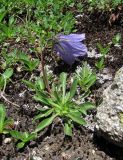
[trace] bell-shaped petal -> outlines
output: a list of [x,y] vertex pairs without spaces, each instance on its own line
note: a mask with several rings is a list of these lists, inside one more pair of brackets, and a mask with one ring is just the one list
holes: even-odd
[[59,34],[56,38],[55,45],[54,44],[54,49],[57,53],[57,55],[59,55],[67,64],[72,65],[75,61],[76,57],[82,57],[86,55],[87,53],[87,49],[86,45],[82,44],[81,41],[85,39],[85,34],[77,34],[63,35]]

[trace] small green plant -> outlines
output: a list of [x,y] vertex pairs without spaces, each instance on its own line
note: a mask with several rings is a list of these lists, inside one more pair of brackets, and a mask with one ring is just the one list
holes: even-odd
[[114,45],[114,46],[119,47],[120,47],[121,38],[121,34],[119,33],[118,33],[113,37],[112,42]]
[[107,11],[108,9],[108,11],[111,10],[116,9],[118,5],[122,5],[123,1],[123,0],[110,0],[112,1],[108,0],[87,0],[87,1],[89,4],[89,9],[92,10],[98,9],[99,10]]
[[9,133],[9,132],[11,128],[12,126],[13,128],[14,122],[12,119],[6,117],[6,110],[4,105],[2,104],[0,104],[0,134],[3,134],[1,133],[5,134]]
[[15,50],[12,52],[8,54],[6,50],[2,50],[2,54],[1,54],[3,58],[2,67],[4,69],[8,67],[10,67],[14,65],[17,61],[18,60],[17,55],[17,51]]
[[105,67],[104,60],[105,60],[104,57],[101,57],[95,64],[96,67],[100,70],[101,70]]
[[26,80],[22,80],[22,82],[26,84],[29,88],[36,91],[36,92],[39,91],[44,90],[45,89],[45,85],[42,78],[38,77],[36,81],[34,82]]
[[19,149],[23,148],[26,144],[27,143],[31,140],[35,139],[37,136],[37,134],[35,133],[21,132],[15,130],[11,130],[10,132],[11,136],[15,138],[16,139],[18,140],[16,141],[21,141],[17,143],[17,148]]
[[9,68],[5,70],[5,72],[0,75],[0,91],[4,88],[5,90],[6,85],[9,81],[11,76],[12,76],[13,72],[13,69],[11,68]]
[[104,47],[100,44],[98,42],[97,46],[99,50],[99,52],[101,55],[100,59],[95,63],[95,66],[100,70],[102,70],[105,66],[105,58],[108,53],[109,53],[110,49],[110,45],[109,45],[105,47]]
[[3,49],[2,54],[4,61],[2,65],[2,68],[5,68],[10,67],[15,64],[15,63],[20,62],[25,66],[22,67],[26,70],[31,72],[32,71],[37,68],[39,64],[39,60],[35,58],[36,59],[32,59],[25,53],[19,52],[16,50],[15,50],[12,52],[8,54],[7,54],[5,50],[4,51]]
[[94,86],[94,84],[96,81],[96,74],[95,74],[87,63],[88,62],[84,62],[82,68],[80,66],[80,68],[76,70],[76,76],[78,83],[80,86],[83,92],[84,91],[88,91],[93,84]]
[[39,59],[33,59],[31,60],[27,54],[23,53],[19,53],[19,58],[18,56],[19,61],[23,63],[24,65],[24,69],[31,72],[38,67],[39,63]]
[[104,56],[105,56],[109,53],[110,49],[110,45],[109,45],[105,47],[104,47],[99,43],[98,42],[97,46],[101,55]]
[[15,36],[16,34],[16,28],[14,27],[16,20],[15,22],[14,16],[11,16],[9,19],[8,24],[2,23],[0,23],[0,30],[2,30],[1,36],[3,37],[2,41],[3,40],[6,38],[11,38]]
[[48,108],[46,109],[40,109],[40,111],[41,113],[37,115],[34,119],[34,121],[38,119],[42,119],[42,120],[36,128],[34,132],[36,133],[40,131],[51,124],[56,117],[60,117],[64,126],[64,131],[66,135],[72,136],[72,129],[74,125],[74,123],[77,123],[81,125],[85,125],[86,123],[86,122],[82,117],[83,114],[86,114],[86,111],[89,109],[95,108],[93,104],[88,102],[81,104],[76,104],[73,100],[73,96],[74,98],[77,88],[77,81],[78,80],[74,79],[69,92],[68,90],[67,92],[67,74],[65,73],[61,73],[60,76],[60,84],[59,82],[56,86],[53,82],[52,87],[52,88],[50,93],[42,90],[38,91],[34,97],[35,100],[40,102],[48,106]]

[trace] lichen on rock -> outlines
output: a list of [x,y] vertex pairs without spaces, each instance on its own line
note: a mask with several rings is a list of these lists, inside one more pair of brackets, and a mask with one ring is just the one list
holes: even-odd
[[113,83],[104,90],[103,95],[103,101],[97,109],[97,113],[96,118],[97,122],[95,126],[95,130],[97,134],[101,136],[115,144],[123,147],[123,125],[121,122],[120,117],[120,113],[123,113],[123,66],[116,74]]

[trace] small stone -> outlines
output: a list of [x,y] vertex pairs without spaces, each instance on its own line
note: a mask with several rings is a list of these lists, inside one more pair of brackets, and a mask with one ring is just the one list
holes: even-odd
[[22,67],[18,66],[20,67],[17,67],[17,72],[21,72],[22,71]]
[[92,154],[94,155],[95,154],[95,150],[92,150]]
[[79,14],[74,17],[76,18],[81,18],[85,15],[83,14]]
[[42,158],[37,156],[34,156],[33,155],[32,160],[44,160]]
[[25,96],[25,92],[27,91],[22,91],[24,92],[19,93],[19,97],[23,98]]
[[17,126],[19,125],[20,121],[16,120],[18,121],[14,121],[14,125]]
[[11,138],[5,138],[4,141],[5,144],[9,144],[11,142]]
[[48,145],[45,145],[44,149],[47,151],[50,149]]

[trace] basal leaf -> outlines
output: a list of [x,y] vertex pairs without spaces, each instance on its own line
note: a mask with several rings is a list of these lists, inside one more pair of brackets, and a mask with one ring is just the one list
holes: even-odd
[[69,96],[70,99],[73,98],[74,94],[75,95],[77,88],[77,80],[75,78],[74,80],[71,87],[70,92],[70,98]]
[[37,93],[34,97],[35,100],[45,104],[46,105],[50,105],[49,100],[49,98],[45,96],[40,94],[41,93]]
[[65,135],[72,136],[72,127],[69,125],[71,124],[65,123],[64,127],[64,131]]
[[63,94],[62,97],[62,101],[64,101],[66,90],[66,84],[67,74],[63,72],[63,73],[60,74],[60,80],[62,87]]
[[51,109],[46,110],[44,113],[39,114],[36,116],[35,117],[33,121],[34,121],[41,118],[49,116],[53,111],[54,109],[53,108]]
[[40,90],[44,90],[45,89],[45,85],[43,79],[39,77],[36,81],[35,84],[36,88]]
[[80,105],[79,106],[79,111],[80,111],[84,114],[86,115],[87,114],[87,110],[92,109],[96,108],[95,107],[95,105],[94,104],[89,102],[86,102]]
[[26,137],[25,133],[14,130],[11,130],[10,132],[11,136],[15,138],[16,139],[20,140],[25,141],[25,139],[27,136]]
[[9,79],[12,75],[13,73],[13,69],[11,68],[10,68],[6,69],[6,70],[2,75],[5,79]]
[[30,82],[32,81],[22,80],[22,82],[26,84],[29,88],[34,89],[35,89],[35,87],[34,83]]
[[30,142],[28,141],[35,139],[37,137],[37,133],[31,133],[31,135],[30,133],[26,139],[26,142]]
[[82,118],[79,116],[73,114],[75,113],[69,113],[67,116],[72,120],[77,123],[81,125],[85,125],[86,123],[86,121]]
[[25,143],[24,142],[20,142],[17,144],[17,148],[20,149],[24,147]]
[[4,123],[6,115],[6,113],[5,106],[2,104],[0,104],[0,133],[2,133],[4,127]]
[[35,133],[40,131],[51,124],[56,116],[58,115],[56,114],[54,115],[53,115],[50,117],[45,119],[40,123],[39,124],[36,128],[35,132],[34,130]]

